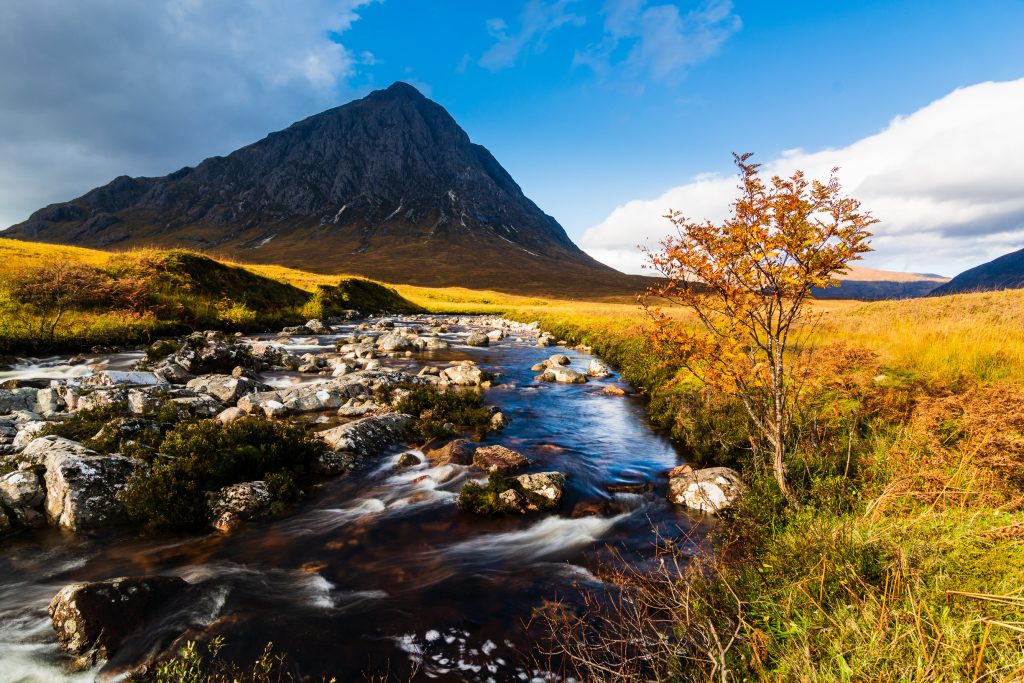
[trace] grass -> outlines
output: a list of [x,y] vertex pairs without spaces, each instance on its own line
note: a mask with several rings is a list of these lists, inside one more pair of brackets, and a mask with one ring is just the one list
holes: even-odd
[[[95,345],[119,345],[149,342],[155,338],[209,328],[229,331],[271,329],[298,324],[315,317],[330,317],[350,308],[366,312],[419,310],[416,305],[402,298],[393,288],[363,278],[314,276],[284,269],[250,267],[216,260],[195,252],[146,250],[117,253],[0,239],[0,353],[16,353],[87,349]],[[100,305],[96,292],[107,295]]]
[[[624,578],[620,584],[635,599],[620,603],[642,616],[640,630],[623,627],[618,634],[642,635],[631,647],[590,648],[588,656],[619,658],[611,667],[589,669],[576,661],[587,680],[618,680],[607,671],[641,671],[648,680],[720,680],[724,670],[732,681],[1024,681],[1024,290],[885,302],[824,301],[814,304],[822,319],[811,341],[815,347],[808,404],[791,454],[790,471],[803,503],[799,511],[788,510],[746,448],[747,422],[732,400],[703,391],[669,358],[658,357],[647,340],[647,323],[631,300],[565,301],[461,289],[399,286],[383,302],[431,312],[501,314],[523,321],[536,321],[569,343],[589,345],[650,397],[651,418],[685,444],[696,460],[739,467],[750,485],[743,504],[718,526],[717,553],[691,575],[684,595],[675,576]],[[177,294],[157,286],[156,299],[200,311],[191,321],[165,307],[143,311],[79,312],[63,336],[80,344],[99,338],[128,340],[191,324],[228,324],[219,313],[255,299],[215,300],[218,286],[234,292],[244,277],[256,277],[262,292],[296,292],[287,305],[298,318],[305,307],[341,305],[367,293],[337,287],[340,279],[280,267],[219,264],[227,269],[217,287]],[[159,259],[166,251],[119,254],[0,240],[3,268],[9,276],[47,259],[73,260],[117,274],[128,264]],[[22,313],[0,287],[0,338],[9,350],[19,343],[12,317]],[[585,621],[587,638],[600,638],[622,613],[613,611]],[[620,661],[636,654],[645,658],[638,669]],[[172,271],[192,283],[197,275],[180,266]]]

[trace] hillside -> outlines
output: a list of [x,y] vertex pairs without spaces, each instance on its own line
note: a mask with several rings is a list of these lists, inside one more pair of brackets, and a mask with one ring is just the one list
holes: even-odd
[[138,250],[121,254],[74,247],[47,245],[0,239],[0,354],[48,351],[60,349],[81,350],[97,345],[119,345],[149,341],[157,337],[204,329],[241,330],[263,330],[301,323],[309,319],[336,315],[346,310],[408,312],[420,309],[391,288],[365,278],[346,276],[317,276],[279,268],[269,273],[182,250]]
[[947,283],[934,289],[931,293],[935,295],[942,295],[991,290],[1016,289],[1024,288],[1024,248],[970,269],[958,275]]
[[432,286],[462,286],[524,293],[580,296],[637,292],[644,288],[645,278],[624,275],[592,259],[572,243],[562,227],[527,198],[511,176],[484,147],[474,144],[445,109],[405,83],[397,83],[366,97],[308,118],[224,157],[214,157],[159,178],[120,177],[76,199],[42,208],[4,234],[9,238],[101,248],[161,247],[194,249],[248,262],[280,264],[320,273],[347,272],[389,281]]
[[947,282],[948,278],[931,274],[888,271],[855,266],[850,268],[848,272],[840,276],[841,283],[839,287],[815,291],[815,297],[829,299],[850,299],[871,300],[916,298],[928,295],[937,285]]

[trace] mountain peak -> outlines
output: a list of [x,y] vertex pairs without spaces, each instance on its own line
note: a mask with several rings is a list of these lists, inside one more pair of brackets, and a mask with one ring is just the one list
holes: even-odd
[[402,97],[422,100],[426,98],[417,88],[410,84],[402,81],[396,81],[385,89],[379,92],[385,93],[394,97]]
[[569,283],[578,291],[621,291],[627,277],[593,260],[572,242],[562,227],[527,198],[511,176],[485,148],[473,142],[447,111],[408,83],[398,81],[365,97],[313,116],[224,156],[157,178],[119,178],[76,199],[41,209],[3,236],[97,247],[184,246],[249,262],[274,263],[323,272],[360,274],[388,281],[430,285],[454,285],[521,292],[566,291]]

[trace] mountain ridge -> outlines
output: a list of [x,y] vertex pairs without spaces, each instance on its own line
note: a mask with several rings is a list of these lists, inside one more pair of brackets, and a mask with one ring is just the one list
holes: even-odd
[[365,97],[306,118],[224,156],[215,156],[160,177],[119,177],[72,200],[46,206],[3,233],[4,237],[103,248],[184,247],[258,263],[274,263],[321,272],[349,272],[384,280],[431,286],[462,286],[528,293],[558,293],[572,295],[627,293],[642,290],[650,279],[623,274],[593,259],[575,245],[558,222],[526,197],[516,182],[486,148],[473,142],[445,109],[408,84],[399,82]]
[[1024,288],[1024,248],[1001,256],[960,273],[948,282],[932,290],[931,295],[943,295],[981,291]]

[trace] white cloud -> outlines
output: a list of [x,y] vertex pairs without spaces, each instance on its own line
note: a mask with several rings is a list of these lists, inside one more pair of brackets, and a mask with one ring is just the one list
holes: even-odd
[[355,54],[336,40],[358,17],[357,10],[371,0],[295,0],[287,3],[264,0],[170,0],[159,2],[128,0],[6,0],[0,4],[0,166],[0,228],[26,218],[31,211],[51,202],[69,199],[120,174],[162,174],[215,153],[223,153],[303,117],[351,98],[348,82],[360,65],[373,62],[371,53]]
[[530,48],[537,52],[543,51],[547,34],[565,25],[579,26],[585,21],[584,17],[569,11],[569,7],[577,0],[528,0],[521,13],[519,31],[510,31],[508,23],[503,18],[494,18],[487,20],[486,25],[488,32],[495,42],[478,60],[479,65],[492,71],[496,71],[514,66],[525,49]]
[[[811,177],[823,178],[836,166],[845,191],[859,199],[881,222],[873,227],[875,252],[868,255],[863,264],[892,270],[954,274],[1024,245],[1024,86],[1024,79],[1014,81],[981,83],[955,91],[909,115],[894,118],[884,130],[845,147],[812,152],[793,150],[763,164],[766,174],[788,174],[799,167]],[[654,199],[631,201],[615,209],[604,221],[586,230],[581,239],[582,247],[601,261],[630,272],[639,272],[643,259],[637,244],[653,246],[673,228],[662,216],[670,209],[679,210],[692,219],[723,219],[736,193],[736,178],[705,174]]]
[[683,14],[676,4],[647,5],[647,0],[607,0],[602,11],[604,15],[604,37],[600,42],[576,53],[573,63],[589,67],[601,78],[630,84],[645,77],[660,81],[679,76],[685,68],[712,57],[727,39],[742,27],[741,18],[733,12],[732,0],[708,0],[694,10]]

